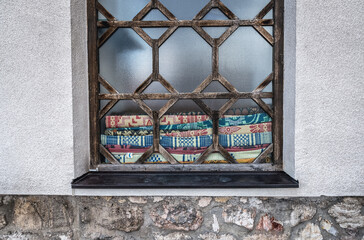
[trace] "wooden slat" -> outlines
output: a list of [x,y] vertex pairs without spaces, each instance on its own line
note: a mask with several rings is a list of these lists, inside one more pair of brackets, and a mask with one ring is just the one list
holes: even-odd
[[96,7],[99,12],[109,21],[115,21],[116,19],[113,15],[104,8],[103,5],[101,5],[97,0],[96,3]]
[[229,162],[234,164],[238,164],[238,163],[228,152],[228,151],[219,144],[218,147],[218,149],[221,155]]
[[87,16],[88,28],[88,59],[89,81],[89,97],[90,129],[90,168],[93,169],[100,163],[99,145],[100,143],[100,123],[98,120],[99,102],[98,95],[99,91],[98,72],[98,59],[97,36],[97,32],[96,23],[97,19],[96,0],[89,0],[87,3],[88,12]]
[[115,27],[111,27],[109,28],[108,28],[106,32],[98,39],[97,47],[100,48],[101,48],[104,43],[116,32],[117,28]]
[[157,1],[156,6],[163,15],[169,20],[174,21],[172,20],[177,20],[177,19],[163,4],[159,1]]
[[193,92],[194,93],[199,94],[197,93],[201,93],[212,81],[213,80],[212,75],[209,75]]
[[258,156],[254,161],[253,163],[265,163],[265,160],[267,156],[273,152],[273,144],[270,144],[262,153],[258,155]]
[[237,93],[238,92],[236,88],[228,81],[223,77],[224,76],[219,75],[218,80],[229,92],[233,92]]
[[273,1],[275,0],[271,0],[256,16],[255,18],[257,19],[261,19],[264,18],[269,11],[273,9],[274,2],[273,4]]
[[259,98],[254,98],[253,96],[252,100],[258,104],[273,120],[275,116],[274,115],[273,111],[263,100]]
[[166,30],[158,40],[158,47],[160,47],[174,32],[178,27],[176,26],[173,26],[169,27],[167,31]]
[[133,19],[133,21],[139,21],[143,19],[143,17],[147,15],[152,8],[152,4],[153,4],[151,0]]
[[152,109],[150,109],[148,105],[143,102],[142,100],[135,98],[134,97],[133,101],[136,102],[141,109],[146,112],[146,113],[149,117],[153,118],[153,113]]
[[171,164],[179,164],[179,162],[166,150],[163,146],[159,145],[159,153]]
[[152,70],[153,72],[152,77],[154,81],[158,80],[159,72],[159,53],[158,40],[154,39],[152,41]]
[[216,43],[219,48],[225,41],[226,41],[229,36],[230,36],[238,29],[239,25],[235,24],[237,25],[234,25],[230,27],[218,38],[217,43]]
[[106,113],[107,114],[112,108],[119,100],[110,100],[105,106],[102,110],[99,111],[99,115],[98,117],[100,121]]
[[214,151],[213,146],[212,144],[211,146],[210,146],[201,154],[199,158],[194,161],[194,164],[201,164],[207,159],[208,155]]
[[151,93],[133,94],[129,93],[109,94],[99,94],[98,96],[99,100],[111,100],[115,99],[124,100],[131,100],[135,98],[145,100],[165,100],[177,98],[180,99],[218,99],[241,98],[248,99],[253,97],[258,98],[273,98],[273,93],[269,92],[261,92],[257,93],[251,92],[229,92],[223,93],[215,92],[211,92],[201,93],[193,92],[191,93]]
[[218,149],[219,141],[219,111],[213,111],[212,118],[212,135],[213,145],[212,145],[214,150],[216,151]]
[[158,77],[159,82],[171,93],[179,94],[178,93],[178,91],[167,81],[159,74]]
[[160,127],[159,115],[157,111],[153,111],[153,144],[153,152],[159,152],[160,133],[160,130],[159,125]]
[[214,43],[212,49],[212,76],[213,80],[217,80],[219,75],[219,50],[216,39],[214,39]]
[[233,19],[238,19],[232,11],[225,6],[222,2],[223,1],[218,1],[218,7],[221,11],[223,13],[230,19],[235,20]]
[[169,109],[171,107],[178,101],[177,97],[176,99],[170,99],[159,111],[159,117],[162,117]]
[[230,108],[234,105],[233,104],[237,102],[238,100],[238,98],[232,98],[228,100],[219,110],[219,116],[220,118],[223,117],[224,113]]
[[270,75],[265,78],[267,79],[264,79],[264,80],[258,87],[253,90],[253,92],[260,92],[272,82],[273,78],[273,73],[270,74]]
[[111,164],[120,165],[120,163],[106,148],[101,144],[99,144],[99,148],[100,152]]
[[98,78],[98,80],[106,90],[110,92],[110,93],[117,94],[119,93],[116,89],[111,86],[111,84],[110,84],[103,78],[99,75]]
[[141,157],[134,163],[136,164],[141,164],[145,163],[146,160],[152,155],[153,151],[153,147],[154,146],[150,147],[147,151],[143,153]]
[[271,34],[267,31],[261,26],[253,25],[255,26],[253,26],[256,31],[271,45],[273,46],[274,42],[274,40]]
[[202,110],[203,111],[212,118],[213,113],[212,109],[207,106],[209,105],[207,105],[200,99],[193,99],[193,100]]
[[283,144],[283,84],[284,54],[283,50],[284,46],[283,21],[284,16],[283,12],[284,6],[284,0],[275,0],[274,7],[274,14],[275,22],[274,31],[275,41],[273,51],[274,55],[273,60],[274,68],[273,89],[274,93],[273,104],[274,108],[273,129],[273,137],[274,153],[273,151],[274,159],[274,164],[282,165],[283,157],[283,152],[282,148]]
[[152,75],[152,73],[140,86],[136,89],[134,93],[136,94],[140,94],[141,93],[153,82]]
[[153,47],[153,41],[147,33],[139,27],[132,27],[133,30],[146,42],[149,46]]
[[194,20],[190,20],[158,21],[98,21],[97,26],[101,28],[116,27],[120,28],[141,27],[169,27],[173,26],[178,27],[192,27],[193,25],[197,26],[206,27],[227,27],[235,25],[244,26],[251,26],[255,25],[260,26],[273,26],[275,22],[271,19],[255,19],[251,20],[197,20],[199,21]]
[[199,13],[194,17],[194,20],[201,20],[212,8],[212,1],[209,2],[205,5],[203,9],[201,9]]
[[193,25],[192,27],[206,42],[212,47],[213,47],[214,41],[212,37],[205,31],[199,26]]

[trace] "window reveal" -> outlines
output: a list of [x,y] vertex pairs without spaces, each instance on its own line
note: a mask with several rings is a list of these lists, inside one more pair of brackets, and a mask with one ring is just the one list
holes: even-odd
[[[239,19],[224,3],[225,1],[214,0],[210,1],[190,20],[180,20],[161,2],[168,2],[151,0],[138,12],[132,20],[121,21],[116,19],[100,2],[89,1],[89,11],[94,14],[89,15],[90,96],[91,136],[91,167],[96,167],[101,163],[100,152],[111,164],[120,165],[120,160],[116,159],[113,148],[107,148],[99,141],[103,122],[107,121],[106,114],[120,102],[132,100],[150,118],[152,127],[149,148],[143,152],[134,152],[138,157],[135,163],[142,164],[154,153],[159,153],[172,165],[179,163],[171,151],[162,146],[166,138],[162,120],[168,115],[168,111],[179,102],[188,101],[199,107],[204,114],[211,122],[210,128],[206,128],[211,134],[211,144],[199,152],[200,156],[193,162],[197,164],[205,163],[214,154],[217,159],[219,154],[229,163],[238,163],[234,155],[222,146],[222,140],[221,131],[224,127],[220,121],[232,106],[243,99],[252,99],[273,121],[273,143],[266,146],[264,151],[255,158],[254,163],[262,163],[267,156],[273,152],[273,160],[276,165],[281,165],[282,157],[282,95],[283,41],[282,37],[283,13],[282,0],[273,0],[269,2],[250,20]],[[259,85],[251,91],[240,91],[240,86],[229,82],[221,73],[221,55],[220,48],[237,30],[242,28],[254,29],[266,41],[273,47],[273,69]],[[179,92],[161,73],[161,56],[161,48],[181,29],[193,29],[210,47],[213,53],[208,57],[211,61],[212,71],[197,87],[190,91]],[[121,91],[114,86],[107,77],[101,74],[101,55],[99,56],[100,48],[115,35],[119,29],[123,31],[122,37],[128,35],[128,31],[133,31],[151,48],[150,55],[152,62],[151,73],[143,83],[131,87],[124,85]],[[154,83],[159,83],[167,91],[163,93],[156,91],[146,92]],[[214,92],[206,92],[206,88],[218,82],[225,90]],[[206,102],[217,99],[226,99],[224,103],[216,109]],[[166,101],[159,108],[153,109],[147,101]],[[272,82],[273,84],[273,92],[262,91]],[[263,19],[273,9],[274,13],[274,19]],[[273,108],[261,99],[273,99]],[[154,12],[159,12],[161,16],[150,17]],[[268,27],[274,27],[274,34],[269,33]],[[105,20],[98,20],[98,13],[105,17]],[[167,132],[169,137],[173,137],[173,132]],[[100,101],[108,102],[100,105]],[[105,73],[112,71],[105,69]],[[126,48],[134,46],[122,46]]]

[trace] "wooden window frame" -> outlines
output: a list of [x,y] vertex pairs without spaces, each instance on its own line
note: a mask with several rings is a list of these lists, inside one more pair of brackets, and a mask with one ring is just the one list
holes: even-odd
[[[234,172],[249,173],[257,176],[262,173],[283,173],[283,127],[283,41],[284,0],[271,0],[258,14],[253,20],[240,20],[219,0],[211,0],[196,16],[193,20],[178,20],[157,0],[151,0],[135,17],[132,21],[118,21],[96,0],[88,0],[88,52],[90,116],[90,169],[96,169],[100,172],[138,173],[169,172],[173,174],[184,172],[199,172],[206,173],[217,172],[230,174]],[[213,73],[201,83],[192,93],[178,93],[159,73],[158,47],[180,26],[190,26],[213,48]],[[240,26],[252,26],[273,48],[273,71],[253,92],[240,92],[218,73],[218,47]],[[152,47],[153,55],[153,74],[139,86],[134,93],[120,93],[116,90],[103,78],[99,74],[98,50],[102,45],[117,29],[124,27],[130,27]],[[218,121],[222,114],[240,99],[252,99],[272,117],[273,126],[272,137],[273,143],[250,164],[238,164],[218,142]],[[180,99],[192,99],[213,121],[213,143],[194,164],[179,164],[159,143],[159,118],[165,114],[170,107]],[[124,100],[134,100],[153,120],[154,127],[153,136],[153,146],[143,154],[136,164],[120,164],[114,157],[100,142],[100,120],[117,102]],[[218,39],[213,39],[203,30],[201,26],[229,26],[228,30]],[[157,41],[150,38],[140,27],[170,27]],[[227,164],[201,164],[211,152],[219,152],[231,163]],[[152,9],[158,9],[169,19],[166,21],[140,21]],[[213,79],[220,82],[229,92],[209,93],[201,93]],[[218,8],[227,16],[229,20],[201,20],[212,8]],[[161,154],[172,164],[142,164],[154,151]],[[152,81],[158,81],[171,93],[142,93]],[[217,111],[213,111],[200,99],[216,99],[230,99]],[[167,104],[158,111],[152,111],[142,100],[168,100]],[[267,155],[273,152],[273,164],[262,163]],[[261,92],[271,81],[273,86],[273,92]],[[261,98],[272,98],[273,108],[272,110]],[[109,100],[109,102],[103,109],[99,110],[99,100]],[[98,27],[109,29],[98,39]],[[108,159],[111,164],[100,164],[100,155]],[[274,30],[273,36],[266,31],[263,26],[272,26]],[[273,11],[274,19],[262,19],[271,10]],[[108,90],[110,94],[100,94],[100,84]],[[105,16],[106,21],[98,21],[98,12]],[[298,181],[289,186],[298,187]],[[277,187],[288,187],[285,185],[273,185]]]

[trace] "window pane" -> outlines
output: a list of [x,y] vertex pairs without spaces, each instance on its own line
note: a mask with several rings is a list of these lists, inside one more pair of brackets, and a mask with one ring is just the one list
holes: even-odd
[[[222,0],[223,3],[240,19],[252,19],[271,1],[269,0]],[[272,18],[271,13],[268,13],[266,17],[264,18]]]
[[134,92],[137,87],[152,73],[152,48],[139,36],[131,29],[125,28],[120,28],[111,36],[99,50],[100,75],[121,93],[129,93]]
[[[149,0],[99,0],[99,3],[108,11],[118,20],[123,21],[130,21],[148,4]],[[99,13],[98,17],[101,21],[106,19],[103,15]]]
[[256,31],[251,27],[240,27],[232,34],[220,48],[220,74],[223,76],[240,91],[245,92],[251,92],[271,73],[273,64],[272,61],[272,46]]

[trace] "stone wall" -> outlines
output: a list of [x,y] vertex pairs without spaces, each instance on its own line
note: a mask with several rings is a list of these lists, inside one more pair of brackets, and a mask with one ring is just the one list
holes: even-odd
[[52,239],[56,240],[79,239],[86,239],[135,240],[139,239],[172,240],[190,240],[194,239],[211,240],[231,240],[312,239],[334,239],[347,240],[355,239],[364,240],[364,197],[359,198],[347,197],[292,198],[196,197],[82,197],[60,196],[0,196],[0,239]]

